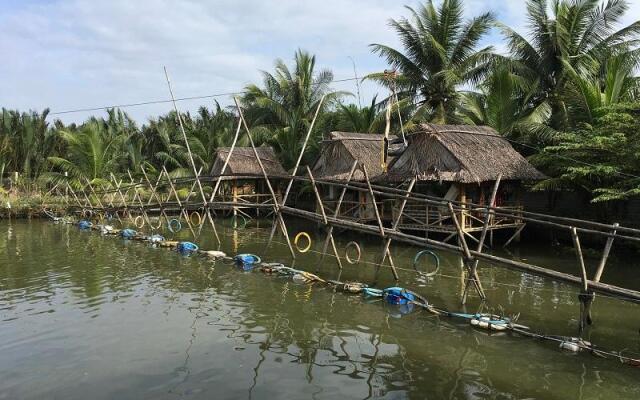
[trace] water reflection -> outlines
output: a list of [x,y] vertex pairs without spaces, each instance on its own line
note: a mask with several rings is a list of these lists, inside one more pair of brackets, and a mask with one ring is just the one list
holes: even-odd
[[[497,336],[473,330],[460,321],[440,319],[419,310],[399,318],[397,308],[317,286],[297,284],[282,278],[238,271],[225,263],[184,257],[169,251],[76,230],[70,226],[33,222],[0,222],[0,398],[87,398],[165,398],[448,398],[452,399],[519,398],[639,398],[638,371],[621,367],[611,361],[561,353],[553,346],[507,335]],[[575,333],[577,301],[572,288],[541,278],[485,267],[481,273],[491,300],[487,308],[521,313],[528,324],[562,334]],[[590,333],[592,340],[610,346],[636,348],[638,307],[599,297],[593,313],[597,324]],[[459,309],[459,295],[464,284],[458,257],[443,256],[442,274],[430,280],[402,273],[407,286],[420,289],[432,302],[451,309]],[[387,285],[392,283],[390,271],[361,264],[339,271],[328,257],[319,265],[322,276]],[[262,252],[269,228],[234,232],[220,229],[225,241],[219,249],[246,252]],[[267,255],[270,261],[289,262],[288,249],[274,244]],[[415,249],[393,248],[397,265],[409,265]],[[315,270],[320,258],[312,254],[298,258],[295,267]],[[204,248],[217,248],[209,236],[201,242]],[[481,304],[473,297],[468,309],[475,311]],[[363,247],[375,250],[375,242],[363,243]],[[352,240],[343,234],[339,244]]]

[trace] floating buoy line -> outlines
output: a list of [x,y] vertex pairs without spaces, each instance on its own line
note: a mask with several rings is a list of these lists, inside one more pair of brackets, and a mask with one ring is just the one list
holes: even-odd
[[[379,299],[388,304],[398,307],[398,311],[402,316],[411,313],[418,309],[424,310],[436,316],[465,320],[474,328],[492,332],[511,333],[522,337],[557,343],[560,350],[573,353],[588,353],[599,358],[615,359],[625,365],[640,368],[640,356],[634,358],[626,354],[628,350],[612,351],[602,349],[590,342],[578,337],[545,334],[533,331],[530,327],[517,323],[518,319],[487,313],[466,313],[449,311],[432,304],[422,295],[403,287],[374,288],[360,282],[345,282],[334,280],[326,280],[315,274],[276,263],[266,262],[255,254],[240,254],[230,257],[222,251],[200,249],[196,243],[185,241],[171,241],[158,234],[146,235],[131,228],[117,229],[110,225],[96,224],[84,219],[77,222],[67,217],[57,217],[52,214],[46,214],[56,223],[72,224],[83,230],[100,232],[102,235],[120,237],[126,240],[144,242],[156,247],[173,249],[183,256],[193,256],[198,255],[217,260],[223,260],[243,271],[259,271],[266,275],[292,278],[294,282],[302,284],[319,284],[347,294],[360,294],[366,299]],[[422,275],[417,266],[420,259],[425,256],[433,258],[436,266],[435,270],[425,274],[432,277],[438,273],[440,263],[438,255],[431,250],[422,250],[416,254],[413,264],[414,270]],[[182,228],[179,219],[168,219],[167,227],[173,234]],[[311,240],[308,234],[299,236],[309,243],[302,250],[308,251],[311,246]],[[348,246],[357,250],[357,260],[360,260],[360,249],[356,242],[350,242]],[[134,226],[138,226],[137,222],[134,218]]]

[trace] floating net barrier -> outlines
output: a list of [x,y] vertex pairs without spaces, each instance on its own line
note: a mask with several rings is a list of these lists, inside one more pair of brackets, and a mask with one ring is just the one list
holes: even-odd
[[[184,255],[201,255],[213,260],[222,260],[226,265],[235,266],[244,272],[259,271],[266,275],[288,278],[299,284],[316,284],[349,294],[359,294],[365,299],[378,299],[395,308],[399,317],[423,309],[433,315],[467,321],[471,327],[487,331],[509,333],[526,338],[532,338],[543,341],[556,343],[560,350],[573,353],[587,353],[597,357],[616,360],[627,366],[640,367],[640,355],[633,354],[627,349],[616,351],[607,350],[581,338],[575,337],[537,333],[527,326],[517,322],[519,318],[487,313],[467,313],[450,311],[432,304],[423,296],[409,289],[400,287],[374,288],[360,282],[345,282],[334,280],[326,280],[315,274],[278,263],[265,262],[261,257],[253,254],[239,254],[234,257],[229,257],[221,251],[209,250],[201,250],[197,244],[189,242],[166,241],[162,236],[155,234],[148,236],[129,228],[119,230],[112,229],[109,233],[114,236],[118,235],[127,240],[145,241],[157,247],[172,248]],[[79,229],[104,232],[105,226],[84,220],[75,223]],[[439,259],[436,253],[429,250],[420,253],[432,257],[436,263],[436,270],[439,270]],[[416,273],[415,269],[403,269]]]

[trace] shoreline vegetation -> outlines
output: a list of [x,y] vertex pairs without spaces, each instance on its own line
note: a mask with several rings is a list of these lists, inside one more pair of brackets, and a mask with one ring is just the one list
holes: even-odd
[[[389,114],[391,134],[410,133],[421,123],[486,125],[495,129],[549,178],[534,185],[531,190],[572,191],[603,207],[640,196],[640,80],[640,20],[625,26],[620,23],[629,8],[628,1],[574,0],[527,0],[527,31],[516,32],[490,12],[468,19],[463,16],[464,0],[424,1],[413,8],[407,7],[406,15],[388,20],[390,28],[399,36],[401,47],[393,48],[381,43],[370,44],[371,52],[387,61],[388,70],[363,77],[379,85],[379,94],[360,106],[354,103],[355,95],[332,89],[333,72],[317,68],[314,54],[298,49],[290,64],[278,58],[272,72],[262,72],[262,82],[247,85],[239,99],[256,145],[271,145],[286,170],[292,168],[316,109],[324,97],[303,164],[310,164],[316,158],[323,135],[332,131],[383,133]],[[141,179],[143,168],[153,180],[165,167],[173,179],[194,175],[175,111],[153,118],[140,125],[120,109],[107,109],[106,115],[92,117],[81,123],[66,124],[50,116],[49,110],[24,112],[2,108],[0,119],[0,215],[34,217],[42,213],[44,208],[61,200],[46,194],[56,185],[111,187],[111,177]],[[195,113],[180,113],[196,167],[210,172],[216,149],[231,145],[238,119],[236,109],[215,103],[213,108],[202,107]],[[501,34],[507,52],[501,55],[494,48],[479,46],[491,31]],[[237,146],[249,145],[241,140]]]

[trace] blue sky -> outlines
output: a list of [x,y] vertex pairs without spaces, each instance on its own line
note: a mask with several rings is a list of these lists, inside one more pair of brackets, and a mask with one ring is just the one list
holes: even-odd
[[[162,66],[169,70],[177,97],[186,97],[241,90],[246,84],[260,80],[259,70],[272,70],[274,58],[290,61],[296,49],[301,48],[316,54],[319,67],[331,69],[337,79],[354,77],[352,58],[360,75],[385,69],[384,61],[369,52],[368,44],[375,42],[398,46],[397,38],[387,25],[388,18],[397,18],[407,14],[403,6],[420,4],[415,0],[305,0],[104,0],[0,0],[0,54],[4,55],[0,68],[0,106],[25,110],[49,107],[54,111],[110,105],[169,98]],[[492,9],[500,20],[521,31],[525,30],[524,0],[466,0],[466,12],[470,17]],[[126,110],[140,122],[169,110],[169,104],[130,108]],[[384,90],[366,82],[362,86],[363,103],[369,102],[374,94],[386,95]],[[640,19],[640,0],[631,0],[625,23]],[[207,101],[198,100],[178,103],[181,110],[195,110]],[[501,49],[503,45],[498,32],[493,32],[484,41]],[[77,113],[60,116],[66,122],[85,120],[89,113]],[[356,92],[353,81],[334,85],[336,89]],[[224,105],[232,102],[228,96],[218,100]]]

